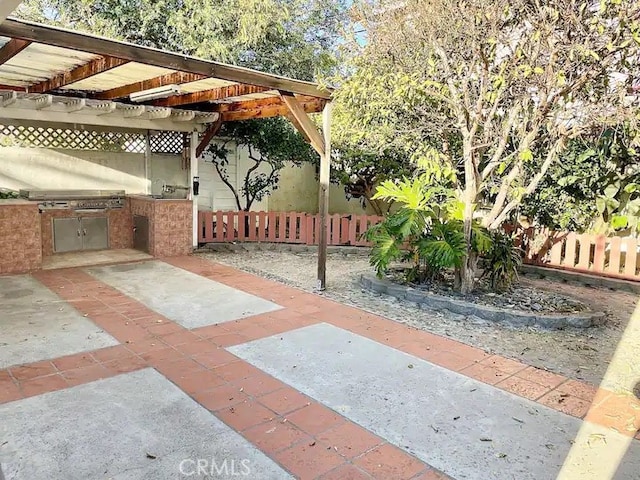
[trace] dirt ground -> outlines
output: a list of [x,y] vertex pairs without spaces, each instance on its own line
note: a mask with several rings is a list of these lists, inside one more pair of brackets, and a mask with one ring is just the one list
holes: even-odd
[[[556,292],[570,295],[590,305],[592,309],[607,312],[607,320],[603,326],[586,329],[567,329],[559,331],[551,331],[534,328],[514,328],[483,321],[479,319],[473,320],[460,316],[421,309],[412,303],[402,302],[385,295],[380,296],[362,289],[358,284],[358,278],[362,273],[371,271],[367,257],[360,255],[329,254],[327,264],[327,290],[321,294],[334,300],[363,309],[388,318],[478,347],[490,352],[517,359],[529,364],[568,376],[598,384],[605,373],[609,362],[623,333],[638,300],[636,294],[582,286],[576,286],[549,280],[521,279],[523,283]],[[201,253],[214,261],[312,292],[316,285],[316,255],[312,253],[299,253],[272,251],[239,251],[239,252]]]

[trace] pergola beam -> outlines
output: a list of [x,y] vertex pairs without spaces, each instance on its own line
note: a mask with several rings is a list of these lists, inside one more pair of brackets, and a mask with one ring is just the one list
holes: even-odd
[[19,39],[12,39],[0,48],[0,65],[4,64],[31,44],[31,42]]
[[118,87],[98,93],[93,97],[97,99],[109,100],[127,97],[133,93],[175,84],[179,85],[209,78],[203,75],[184,72],[174,72],[168,74]]
[[62,73],[52,78],[30,86],[27,89],[29,93],[43,93],[63,87],[91,77],[127,63],[129,61],[109,56],[104,56],[91,61],[83,65],[81,65],[67,72]]
[[[266,118],[278,116],[286,116],[290,115],[290,111],[286,104],[281,99],[265,99],[265,103],[253,102],[244,102],[238,103],[238,109],[227,111],[222,108],[219,109],[224,121],[238,121],[242,120]],[[299,102],[302,108],[305,113],[314,113],[321,112],[327,101],[315,99],[307,102]],[[242,108],[242,103],[249,104],[247,108]]]
[[170,107],[218,100],[250,94],[261,93],[268,90],[269,88],[243,84],[237,84],[213,89],[173,96],[168,98],[155,101],[152,105]]
[[295,120],[294,124],[301,132],[305,137],[309,139],[312,146],[321,157],[325,156],[325,148],[324,141],[316,126],[307,114],[302,104],[292,95],[290,95],[285,92],[281,92],[281,97]]

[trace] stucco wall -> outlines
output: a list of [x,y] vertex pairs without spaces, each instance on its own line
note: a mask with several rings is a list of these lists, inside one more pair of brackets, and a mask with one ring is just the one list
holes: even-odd
[[[277,190],[268,197],[268,210],[273,211],[292,211],[314,213],[318,211],[318,201],[319,183],[316,177],[316,166],[309,164],[305,164],[299,167],[292,165],[286,167],[281,171],[280,182]],[[329,213],[360,214],[375,214],[371,209],[363,209],[359,200],[355,199],[347,200],[342,186],[331,184],[329,195]]]
[[[146,185],[143,154],[94,151],[12,147],[0,147],[0,187],[16,190],[34,188],[59,189],[123,189],[128,193],[145,193]],[[180,155],[161,155],[153,154],[150,160],[150,175],[153,189],[157,193],[162,189],[162,183],[188,185],[188,170],[182,170]]]

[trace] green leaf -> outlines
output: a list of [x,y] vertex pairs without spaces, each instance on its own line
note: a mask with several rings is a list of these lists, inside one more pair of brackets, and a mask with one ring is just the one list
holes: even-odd
[[533,154],[531,150],[529,149],[527,149],[520,152],[519,157],[522,160],[526,162],[534,160],[533,159]]
[[613,215],[611,219],[611,227],[615,230],[626,228],[628,224],[628,220],[626,216],[622,215]]
[[614,199],[617,194],[618,194],[619,190],[619,186],[617,186],[613,184],[611,184],[606,187],[604,191],[604,195],[609,199]]

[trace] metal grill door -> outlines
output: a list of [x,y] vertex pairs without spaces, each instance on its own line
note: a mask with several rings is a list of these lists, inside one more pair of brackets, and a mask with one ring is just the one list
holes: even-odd
[[82,245],[83,250],[91,250],[108,249],[108,221],[107,217],[84,217],[81,219],[83,246]]
[[73,217],[75,218],[53,218],[53,225],[54,252],[57,253],[83,250],[83,240],[82,236],[81,223],[79,218]]

